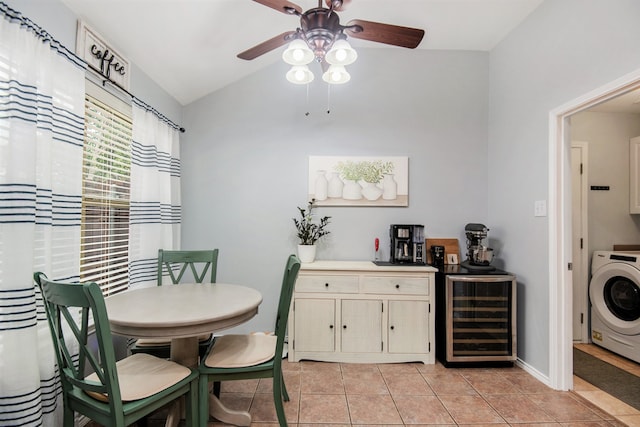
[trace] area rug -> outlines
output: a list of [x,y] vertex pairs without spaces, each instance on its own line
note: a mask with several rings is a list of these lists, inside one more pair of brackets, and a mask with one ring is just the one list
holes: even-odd
[[640,377],[636,376],[580,350],[574,348],[573,352],[574,374],[607,393],[635,408],[640,410]]

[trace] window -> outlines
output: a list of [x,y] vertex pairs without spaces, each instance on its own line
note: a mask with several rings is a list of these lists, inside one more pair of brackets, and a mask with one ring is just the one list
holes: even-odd
[[126,290],[129,282],[128,275],[129,216],[132,124],[130,107],[100,89],[94,89],[92,84],[87,83],[87,94],[85,98],[85,133],[83,163],[82,226],[80,269],[81,281],[93,281],[99,285],[106,296]]

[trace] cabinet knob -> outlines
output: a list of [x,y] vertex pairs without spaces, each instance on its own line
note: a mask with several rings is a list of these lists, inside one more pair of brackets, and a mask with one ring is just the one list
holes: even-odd
[[329,287],[329,283],[325,283],[325,287]]
[[394,326],[391,326],[390,329],[393,330],[394,330]]
[[332,325],[330,325],[329,328],[332,329],[335,327]]
[[395,285],[396,289],[399,289],[401,287],[399,286],[401,285],[397,284]]
[[343,325],[343,329],[347,329],[347,325]]

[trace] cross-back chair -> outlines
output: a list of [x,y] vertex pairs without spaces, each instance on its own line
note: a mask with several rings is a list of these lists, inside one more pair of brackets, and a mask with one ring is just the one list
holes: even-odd
[[[167,360],[144,354],[138,354],[116,361],[111,332],[103,295],[98,285],[92,282],[82,283],[73,283],[49,280],[42,272],[34,273],[34,279],[42,294],[59,370],[63,393],[64,415],[64,427],[74,426],[75,411],[105,426],[125,427],[170,403],[177,404],[177,398],[186,397],[186,425],[197,424],[197,371]],[[90,345],[89,334],[94,327],[97,350]]]
[[[208,250],[191,250],[187,251],[175,250],[166,250],[160,249],[158,253],[157,268],[157,285],[170,284],[175,285],[187,281],[191,283],[215,283],[217,274],[218,249]],[[138,339],[129,345],[130,353],[147,353],[159,357],[170,358],[170,339]],[[211,333],[199,337],[199,351],[201,355],[205,352],[212,339]],[[169,280],[163,280],[168,276]]]
[[290,255],[287,260],[280,290],[279,302],[275,324],[275,335],[224,335],[215,339],[208,349],[199,366],[200,377],[199,382],[199,392],[200,426],[206,427],[209,416],[208,408],[209,396],[208,391],[210,382],[226,381],[263,378],[273,378],[273,394],[277,417],[281,427],[287,426],[283,402],[289,400],[282,373],[282,355],[289,311],[293,292],[300,266],[300,260],[294,255]]
[[163,284],[164,271],[167,272],[172,284],[178,284],[185,278],[185,274],[188,270],[191,274],[192,283],[216,283],[218,251],[218,249],[210,250],[196,250],[186,251],[166,250],[160,249],[158,252],[158,258],[157,281],[158,286]]

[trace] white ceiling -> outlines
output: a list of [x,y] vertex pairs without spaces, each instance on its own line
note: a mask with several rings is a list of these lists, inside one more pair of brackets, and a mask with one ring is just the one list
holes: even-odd
[[[130,59],[157,83],[183,105],[187,104],[279,60],[284,46],[251,61],[237,59],[237,54],[285,31],[294,30],[299,26],[299,18],[285,14],[250,0],[61,0],[124,57]],[[343,24],[354,18],[425,29],[426,35],[418,49],[490,50],[544,0],[353,0],[339,16]],[[291,0],[305,10],[318,6],[317,0]],[[383,44],[351,39],[352,46],[389,47]]]
[[590,108],[588,111],[596,112],[615,113],[631,113],[640,114],[640,89],[636,89],[626,93],[603,103]]

